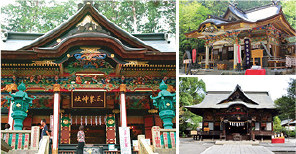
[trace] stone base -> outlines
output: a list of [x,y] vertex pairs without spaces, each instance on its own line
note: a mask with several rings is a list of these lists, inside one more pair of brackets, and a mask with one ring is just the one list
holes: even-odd
[[176,154],[176,149],[156,149],[154,152],[154,153],[165,154]]

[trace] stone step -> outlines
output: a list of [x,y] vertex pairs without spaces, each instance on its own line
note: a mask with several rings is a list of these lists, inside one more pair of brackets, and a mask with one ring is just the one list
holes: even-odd
[[34,154],[38,153],[38,150],[11,150],[7,153],[10,154]]
[[217,145],[232,144],[247,145],[259,145],[259,141],[216,141],[215,144]]

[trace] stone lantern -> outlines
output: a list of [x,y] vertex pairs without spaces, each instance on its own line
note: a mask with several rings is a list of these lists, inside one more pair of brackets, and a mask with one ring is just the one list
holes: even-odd
[[24,83],[22,82],[18,87],[17,89],[20,90],[13,94],[10,91],[9,93],[11,97],[6,99],[11,101],[12,109],[13,113],[11,115],[14,120],[14,130],[22,130],[23,124],[24,119],[27,117],[27,113],[26,113],[30,105],[31,107],[32,103],[32,99],[33,100],[37,97],[32,98],[28,97],[27,93],[25,92],[24,92],[26,88]]
[[152,97],[152,94],[150,97],[153,101],[153,105],[159,108],[159,115],[163,122],[164,129],[172,129],[173,124],[172,121],[172,120],[175,116],[175,109],[176,99],[175,95],[177,94],[172,94],[168,91],[167,90],[168,87],[163,80],[159,87],[160,91],[161,90],[156,97]]
[[[158,88],[161,90],[156,97],[152,97],[152,94],[150,97],[153,101],[153,105],[159,108],[159,115],[163,122],[164,129],[174,129],[172,128],[173,124],[172,121],[176,114],[175,108],[176,100],[175,94],[176,93],[172,94],[168,91],[167,92],[168,87],[164,82],[163,80]],[[172,147],[169,133],[167,133],[168,141],[168,145],[170,148]],[[161,136],[161,141],[162,145],[164,145],[163,134]],[[174,133],[175,138],[176,138],[176,134]]]

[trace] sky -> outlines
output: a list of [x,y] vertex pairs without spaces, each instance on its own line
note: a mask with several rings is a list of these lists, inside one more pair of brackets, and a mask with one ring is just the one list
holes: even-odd
[[211,75],[202,75],[197,77],[205,82],[207,91],[233,91],[236,85],[238,84],[240,85],[242,90],[245,91],[268,91],[272,99],[274,100],[281,97],[283,95],[287,94],[288,83],[290,80],[290,78],[296,78],[296,76],[290,75],[264,75],[262,76],[258,75],[254,76],[250,75],[246,76],[238,76],[234,75],[230,76],[226,75],[221,75],[217,76]]

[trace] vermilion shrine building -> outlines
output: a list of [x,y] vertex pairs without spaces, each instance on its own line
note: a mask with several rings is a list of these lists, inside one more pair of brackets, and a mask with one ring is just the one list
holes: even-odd
[[167,34],[163,33],[139,34],[130,34],[107,19],[89,2],[81,7],[77,13],[59,26],[44,34],[38,33],[28,33],[8,32],[4,34],[5,38],[2,38],[1,49],[1,128],[7,123],[12,123],[11,112],[6,99],[8,92],[15,92],[18,85],[22,82],[27,86],[26,92],[31,96],[36,96],[32,107],[27,110],[28,117],[24,121],[24,129],[29,129],[33,126],[39,125],[41,119],[46,119],[48,126],[53,132],[53,150],[71,148],[76,149],[78,126],[85,125],[86,143],[104,146],[109,143],[118,144],[119,140],[118,127],[127,125],[131,130],[131,139],[136,139],[138,134],[144,134],[151,139],[151,126],[162,126],[162,122],[158,115],[158,110],[153,105],[150,95],[157,96],[160,84],[163,79],[171,93],[175,91],[176,73],[176,58],[175,47],[167,41]]
[[230,3],[223,17],[218,17],[211,15],[203,22],[200,25],[196,30],[185,34],[187,38],[196,38],[205,40],[205,54],[197,50],[197,63],[199,63],[206,68],[231,69],[236,69],[239,62],[244,68],[249,68],[253,64],[260,65],[265,68],[269,67],[270,69],[285,68],[287,62],[287,67],[291,67],[291,57],[293,62],[295,59],[295,42],[291,45],[286,39],[290,37],[295,37],[295,31],[287,21],[281,7],[277,2],[273,2],[272,4],[258,7],[247,10],[241,10],[234,4]]

